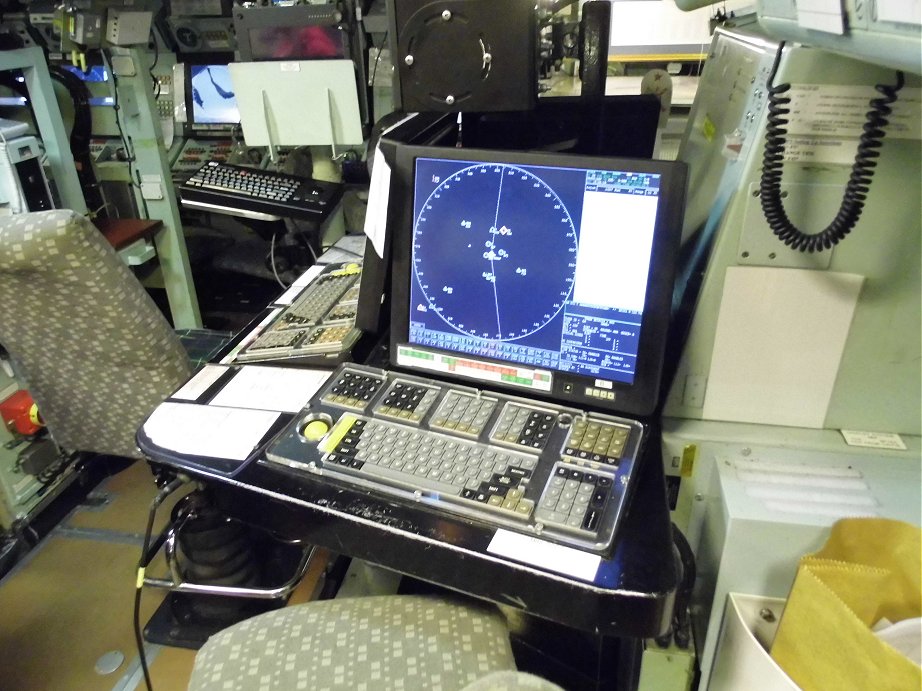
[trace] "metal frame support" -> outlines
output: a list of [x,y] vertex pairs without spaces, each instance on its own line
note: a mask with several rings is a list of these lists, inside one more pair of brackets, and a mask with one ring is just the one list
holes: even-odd
[[168,300],[175,328],[200,328],[202,323],[175,192],[156,108],[153,83],[140,50],[136,48],[111,48],[111,69],[113,73],[119,111],[116,115],[120,120],[134,159],[134,171],[141,178],[130,181],[141,208],[146,208],[148,217],[162,221],[163,227],[154,238]]
[[25,48],[0,52],[0,70],[7,71],[17,69],[22,70],[36,122],[61,203],[66,207],[82,215],[87,212],[86,204],[77,174],[73,156],[70,149],[62,118],[43,51],[38,47]]

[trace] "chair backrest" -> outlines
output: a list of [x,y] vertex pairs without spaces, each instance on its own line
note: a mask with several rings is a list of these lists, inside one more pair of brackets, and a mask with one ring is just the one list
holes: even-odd
[[13,359],[55,441],[67,451],[85,451],[140,458],[135,442],[136,430],[147,415],[191,374],[191,366],[177,335],[143,287],[96,228],[86,218],[66,209],[18,215],[0,220],[0,343]]

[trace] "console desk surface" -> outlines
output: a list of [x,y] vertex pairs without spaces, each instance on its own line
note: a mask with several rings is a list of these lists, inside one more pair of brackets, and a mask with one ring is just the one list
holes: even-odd
[[637,466],[633,493],[621,522],[610,558],[602,558],[591,582],[529,563],[527,558],[510,558],[487,550],[497,531],[496,527],[421,503],[403,503],[356,485],[349,486],[264,460],[267,446],[295,415],[285,412],[245,462],[186,455],[154,443],[141,427],[138,436],[139,448],[154,462],[175,469],[209,485],[220,508],[238,519],[269,529],[287,538],[300,540],[432,583],[526,611],[532,614],[583,631],[614,637],[646,638],[659,635],[669,627],[678,581],[657,426],[646,443],[646,455]]
[[[152,443],[142,430],[138,437],[140,448],[154,462],[174,468],[210,485],[220,508],[233,516],[285,536],[321,546],[432,583],[528,611],[533,614],[581,630],[610,636],[652,637],[668,628],[677,582],[662,464],[656,455],[641,462],[633,495],[616,537],[612,557],[602,560],[592,582],[503,557],[487,551],[497,528],[430,507],[400,503],[359,487],[345,487],[302,472],[262,461],[260,449],[232,475],[226,475],[226,462],[200,457],[186,457]],[[652,439],[647,448],[658,446],[658,439]]]

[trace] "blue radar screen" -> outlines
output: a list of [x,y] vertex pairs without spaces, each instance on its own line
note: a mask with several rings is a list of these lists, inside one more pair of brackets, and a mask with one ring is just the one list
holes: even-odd
[[560,313],[573,289],[578,239],[572,215],[554,189],[531,170],[508,164],[480,163],[460,169],[444,178],[431,177],[436,186],[417,212],[414,233],[413,262],[416,281],[427,303],[414,308],[435,313],[452,330],[472,337],[502,341],[515,341],[540,331]]

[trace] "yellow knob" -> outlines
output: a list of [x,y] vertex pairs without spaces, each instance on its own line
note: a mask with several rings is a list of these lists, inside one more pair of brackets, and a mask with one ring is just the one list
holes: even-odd
[[322,420],[313,420],[304,427],[302,434],[309,441],[319,441],[329,430],[329,425]]

